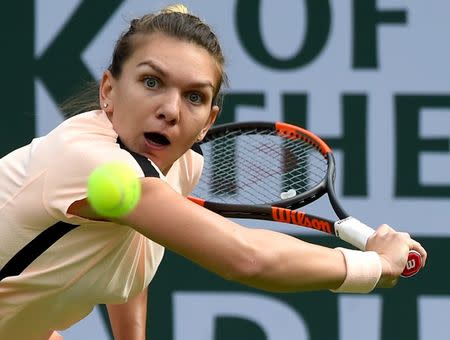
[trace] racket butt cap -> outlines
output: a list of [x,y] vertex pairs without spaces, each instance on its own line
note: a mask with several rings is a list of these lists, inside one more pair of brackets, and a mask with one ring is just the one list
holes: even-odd
[[401,276],[405,278],[407,278],[411,277],[415,275],[419,272],[422,267],[422,259],[421,254],[414,250],[411,250],[409,253],[407,262],[405,268],[402,273]]

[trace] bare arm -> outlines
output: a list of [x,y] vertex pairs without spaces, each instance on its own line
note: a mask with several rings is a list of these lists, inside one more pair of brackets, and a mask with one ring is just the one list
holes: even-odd
[[[317,289],[337,288],[343,281],[346,274],[345,262],[342,254],[336,250],[307,243],[285,234],[265,230],[246,228],[201,207],[191,202],[177,193],[167,184],[156,178],[144,178],[142,182],[142,198],[134,211],[118,222],[131,226],[145,236],[207,269],[227,279],[234,280],[261,289],[273,291],[299,291]],[[95,218],[85,200],[71,206],[71,212],[84,217]]]
[[[344,258],[340,251],[304,242],[288,235],[268,230],[246,228],[194,204],[171,189],[169,185],[156,178],[144,178],[142,182],[142,198],[134,211],[119,222],[130,226],[152,240],[185,257],[207,269],[227,279],[234,280],[259,289],[274,291],[297,291],[331,289],[339,287],[346,277],[346,266]],[[406,260],[408,249],[407,235],[393,231],[384,230],[389,236],[389,243],[379,247],[388,254],[401,249],[401,260],[394,269],[389,262],[389,256],[382,257],[383,272],[389,277],[385,286],[392,286],[390,277],[396,278],[401,273],[403,256]],[[92,213],[86,203],[81,202],[74,213],[86,217],[92,217]],[[410,249],[418,245],[411,245]]]
[[315,289],[335,288],[339,286],[345,278],[346,270],[343,256],[339,251],[307,243],[290,236],[272,231],[246,228],[205,209],[200,207],[174,192],[169,186],[157,179],[150,178],[144,180],[142,200],[135,211],[124,219],[125,223],[131,225],[141,233],[207,269],[227,279],[234,280],[261,289],[273,291],[297,291]]
[[126,303],[122,304],[113,304],[107,305],[107,309],[114,337],[115,340],[146,340],[146,327],[147,305],[147,289],[146,289],[135,297],[131,299]]

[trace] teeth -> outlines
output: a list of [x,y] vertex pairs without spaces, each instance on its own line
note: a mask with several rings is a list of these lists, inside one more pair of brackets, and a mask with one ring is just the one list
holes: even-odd
[[166,137],[158,133],[145,133],[145,136],[148,141],[156,145],[166,145],[170,144],[170,143]]
[[158,143],[154,141],[150,140],[149,141],[150,143],[156,145],[160,146],[161,145],[163,144],[159,143]]

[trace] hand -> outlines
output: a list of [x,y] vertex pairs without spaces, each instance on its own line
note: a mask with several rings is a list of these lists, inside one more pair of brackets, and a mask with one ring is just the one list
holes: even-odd
[[422,258],[423,267],[425,265],[427,254],[424,248],[416,241],[412,239],[408,233],[401,232],[397,232],[388,225],[382,224],[377,230],[369,239],[367,243],[366,250],[376,251],[380,256],[382,267],[382,274],[377,286],[380,288],[390,288],[396,285],[400,276],[406,265],[409,251],[414,250],[418,251]]

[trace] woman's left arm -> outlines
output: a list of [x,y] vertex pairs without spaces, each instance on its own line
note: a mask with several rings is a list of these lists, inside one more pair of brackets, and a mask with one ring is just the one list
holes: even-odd
[[148,289],[146,289],[139,294],[123,304],[111,304],[107,305],[107,308],[111,326],[115,340],[146,340],[146,327],[147,305],[147,301]]

